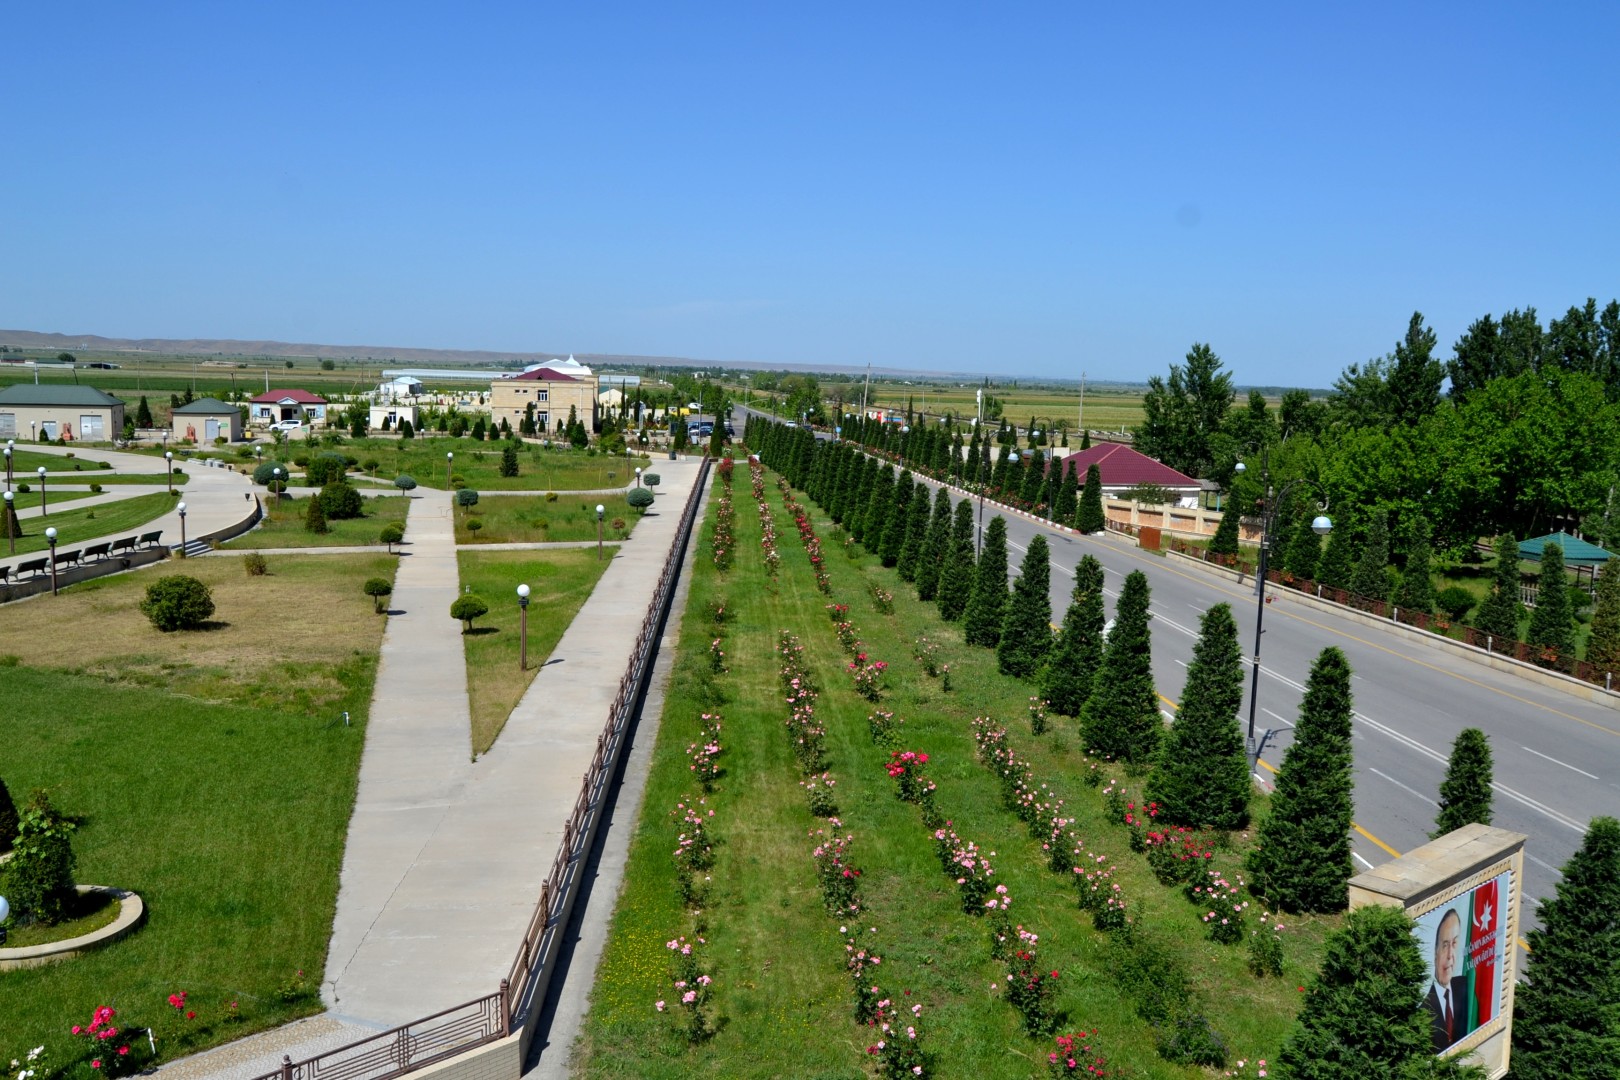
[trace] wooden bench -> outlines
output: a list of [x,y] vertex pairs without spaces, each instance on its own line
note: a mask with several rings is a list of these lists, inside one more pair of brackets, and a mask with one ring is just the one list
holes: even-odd
[[140,534],[138,541],[139,545],[144,546],[155,546],[159,543],[162,532],[161,530]]
[[19,575],[31,572],[37,577],[48,572],[49,562],[49,556],[22,561],[16,565],[15,570]]
[[56,553],[52,558],[53,565],[61,565],[65,564],[70,565],[78,564],[81,560],[81,551],[77,549],[69,551]]
[[0,566],[0,584],[4,584],[10,577],[12,570],[11,566]]
[[111,551],[115,552],[126,549],[134,549],[137,544],[137,538],[133,536],[111,542]]
[[89,546],[83,550],[83,558],[86,559],[94,558],[103,559],[110,557],[111,541]]

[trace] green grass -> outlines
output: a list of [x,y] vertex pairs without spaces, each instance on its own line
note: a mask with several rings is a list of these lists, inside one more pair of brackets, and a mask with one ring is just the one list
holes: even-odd
[[46,453],[26,450],[20,445],[13,449],[12,464],[14,479],[28,480],[28,474],[37,474],[37,469],[42,466],[46,468],[48,473],[104,470],[110,467],[95,456],[87,457],[66,457],[62,454]]
[[[604,507],[602,535],[605,540],[622,540],[628,537],[640,518],[622,495],[603,495],[587,496],[560,494],[556,500],[548,502],[544,496],[495,496],[481,499],[473,508],[456,510],[455,523],[457,544],[553,541],[552,542],[597,540],[597,504]],[[467,528],[468,522],[477,519],[482,526],[477,532]],[[616,520],[625,526],[618,530],[612,526]]]
[[[56,474],[49,477],[49,483],[53,491],[59,486],[80,486],[95,483],[103,486],[120,485],[166,485],[170,479],[165,472],[146,474],[114,473],[100,473],[92,475],[82,475],[70,473]],[[175,486],[184,485],[190,477],[180,469],[176,469],[172,478]]]
[[[866,911],[846,924],[885,957],[879,984],[899,1001],[924,1005],[920,1027],[942,1075],[1025,1078],[1042,1070],[1051,1042],[1025,1038],[1010,1007],[988,989],[1006,970],[990,959],[985,922],[962,914],[916,809],[898,801],[865,726],[872,707],[849,690],[841,652],[796,535],[771,488],[783,565],[779,587],[769,588],[758,566],[759,524],[741,467],[737,484],[737,566],[724,577],[714,570],[701,543],[640,820],[574,1068],[584,1076],[862,1076],[872,1034],[854,1025],[839,924],[822,909],[805,831],[819,824],[807,813],[784,729],[773,647],[779,628],[798,633],[822,693],[816,709],[825,724],[843,831],[853,834]],[[1064,1031],[1098,1028],[1101,1052],[1137,1076],[1190,1077],[1210,1074],[1165,1063],[1114,977],[1113,946],[1078,908],[1073,885],[1046,870],[1039,844],[1001,803],[996,781],[976,758],[969,725],[974,716],[995,715],[1009,727],[1016,750],[1066,798],[1088,850],[1108,855],[1147,932],[1177,948],[1199,990],[1201,1005],[1234,1057],[1275,1056],[1331,919],[1292,920],[1284,979],[1257,980],[1245,970],[1245,950],[1208,943],[1195,911],[1176,890],[1159,886],[1118,825],[1106,821],[1099,793],[1074,779],[1084,767],[1073,722],[1054,716],[1052,732],[1038,739],[1027,733],[1028,685],[997,674],[993,654],[964,646],[960,633],[869,557],[845,560],[818,512],[835,599],[848,604],[870,653],[891,663],[885,708],[904,719],[908,747],[929,752],[941,810],[959,833],[984,847],[1015,901],[1010,915],[1040,934],[1043,961],[1064,972],[1059,999]],[[717,860],[698,931],[675,895],[669,811],[691,784],[686,753],[704,711],[723,713],[724,776],[714,797]],[[706,937],[720,1031],[712,1041],[690,1049],[651,1003],[671,996],[664,941],[696,931]],[[940,643],[955,686],[946,693],[910,660],[912,640],[921,631]],[[732,617],[724,632],[730,672],[708,675],[709,602],[723,599]],[[878,615],[866,595],[869,581],[894,591],[894,616]]]
[[469,487],[481,490],[579,491],[620,487],[632,482],[636,465],[649,468],[647,459],[602,456],[572,449],[544,448],[526,443],[519,446],[520,473],[515,478],[498,475],[504,442],[435,437],[407,440],[374,438],[348,439],[336,450],[364,461],[378,460],[377,477],[390,478],[404,473],[413,476],[420,484],[442,489],[447,487],[446,453],[454,453],[454,474],[461,476]]
[[[51,603],[51,634],[40,633],[38,604],[0,607],[0,654],[20,657],[21,666],[0,667],[0,697],[7,702],[5,779],[20,802],[35,788],[47,788],[55,805],[80,821],[74,840],[80,882],[134,889],[150,905],[147,923],[121,942],[58,965],[5,973],[5,1039],[14,1049],[46,1044],[52,1065],[68,1065],[68,1028],[107,1003],[119,1011],[118,1027],[155,1026],[159,1049],[168,1059],[321,1009],[312,993],[286,1002],[277,991],[301,969],[312,992],[323,971],[382,627],[358,585],[363,579],[391,573],[395,560],[382,555],[272,559],[271,576],[249,579],[236,559],[192,559],[185,569],[211,584],[218,609],[211,630],[162,635],[135,609],[144,589],[162,570],[120,575],[73,587]],[[182,989],[199,1017],[186,1024],[164,1001]],[[238,1002],[238,1022],[224,1019],[230,1001]],[[346,708],[354,726],[333,722]]]
[[[475,622],[475,632],[464,636],[471,715],[471,743],[474,754],[483,754],[493,745],[510,714],[611,562],[597,559],[594,549],[565,549],[540,552],[518,551],[458,552],[461,586],[486,599],[492,611]],[[528,614],[528,669],[520,672],[519,612],[516,600],[516,587],[526,582],[532,590]]]
[[129,499],[61,513],[52,512],[48,517],[24,519],[21,524],[26,534],[16,541],[17,554],[47,550],[48,546],[43,530],[54,526],[58,531],[58,552],[98,537],[131,532],[172,510],[178,500],[166,492],[142,495]]
[[[87,490],[76,489],[67,491],[60,490],[53,485],[46,492],[49,507],[54,507],[59,503],[66,503],[85,498],[92,494]],[[37,506],[41,505],[41,494],[36,485],[30,485],[30,492],[13,492],[13,507],[19,511]]]
[[8,934],[5,944],[6,948],[21,948],[64,941],[93,932],[116,921],[121,909],[121,903],[110,894],[103,892],[80,894],[70,904],[66,918],[53,925],[36,924],[20,928]]
[[378,496],[362,500],[367,515],[358,519],[328,520],[328,533],[314,534],[305,529],[304,522],[308,507],[308,498],[286,498],[277,500],[265,495],[267,510],[273,510],[273,517],[267,519],[257,528],[221,546],[229,550],[247,550],[273,548],[377,545],[380,530],[390,522],[405,520],[410,500],[403,496]]

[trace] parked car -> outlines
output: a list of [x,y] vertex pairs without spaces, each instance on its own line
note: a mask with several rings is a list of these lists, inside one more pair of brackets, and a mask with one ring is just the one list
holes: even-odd
[[271,425],[271,430],[290,432],[302,427],[302,421],[293,419],[278,421]]

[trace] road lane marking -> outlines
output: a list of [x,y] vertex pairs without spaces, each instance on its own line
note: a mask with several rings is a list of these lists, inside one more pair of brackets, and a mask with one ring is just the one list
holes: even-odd
[[1594,780],[1600,780],[1598,776],[1528,747],[1520,745],[1522,749],[1527,752]]
[[1368,771],[1392,784],[1429,805],[1438,809],[1439,803],[1418,791],[1375,768],[1369,768]]
[[1352,848],[1351,855],[1357,860],[1363,864],[1363,866],[1370,870],[1374,868],[1372,863],[1371,863]]
[[1292,729],[1295,725],[1267,708],[1261,707],[1261,711],[1265,713],[1286,728]]

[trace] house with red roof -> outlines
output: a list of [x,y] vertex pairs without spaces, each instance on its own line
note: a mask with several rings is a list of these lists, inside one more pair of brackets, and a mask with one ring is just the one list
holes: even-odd
[[554,362],[546,365],[538,365],[518,374],[498,377],[492,381],[489,402],[492,420],[498,426],[504,419],[514,431],[521,431],[526,418],[534,423],[533,431],[539,435],[562,430],[571,412],[592,432],[598,430],[598,377],[578,363]]
[[261,426],[268,426],[279,421],[294,420],[313,426],[324,425],[327,421],[328,401],[303,389],[273,389],[251,398],[249,403],[250,421]]
[[1117,498],[1125,491],[1142,484],[1154,484],[1173,493],[1177,501],[1197,498],[1201,489],[1200,482],[1122,443],[1100,442],[1088,448],[1076,451],[1061,460],[1061,468],[1075,471],[1077,482],[1083,486],[1089,465],[1098,465],[1104,498]]

